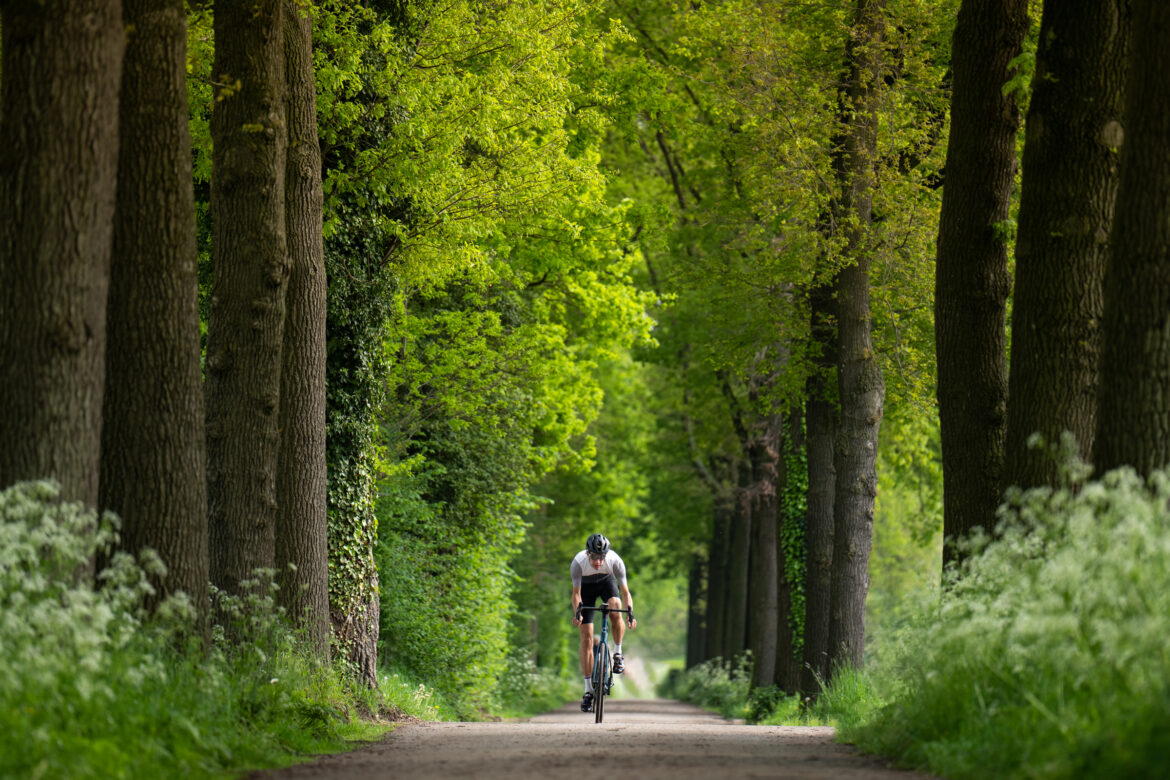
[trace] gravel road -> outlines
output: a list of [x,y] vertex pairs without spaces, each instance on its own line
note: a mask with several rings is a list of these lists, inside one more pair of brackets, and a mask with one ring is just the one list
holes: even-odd
[[276,772],[253,774],[251,780],[284,780],[332,778],[355,780],[395,778],[504,778],[524,780],[559,777],[580,780],[612,777],[655,780],[687,780],[694,778],[800,778],[806,780],[921,780],[928,776],[887,768],[882,760],[861,756],[852,747],[832,742],[833,728],[823,727],[746,726],[728,720],[675,700],[607,699],[605,723],[595,725],[592,714],[581,713],[576,703],[524,722],[464,723],[420,723],[399,726],[380,742],[350,753],[324,757],[314,762]]

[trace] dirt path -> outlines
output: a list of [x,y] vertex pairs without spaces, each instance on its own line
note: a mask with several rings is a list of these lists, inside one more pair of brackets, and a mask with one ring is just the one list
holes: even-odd
[[860,779],[921,780],[927,776],[887,768],[882,761],[858,755],[852,747],[832,743],[833,729],[825,727],[771,727],[738,725],[699,709],[675,701],[616,699],[607,702],[605,723],[595,725],[592,714],[581,713],[576,703],[521,723],[424,723],[400,726],[380,742],[351,753],[324,757],[315,762],[272,773],[254,773],[253,779],[284,780],[332,778],[358,780],[393,778],[505,778],[523,780],[554,777],[599,778],[619,777],[655,780],[688,780],[692,778],[800,778],[805,780]]

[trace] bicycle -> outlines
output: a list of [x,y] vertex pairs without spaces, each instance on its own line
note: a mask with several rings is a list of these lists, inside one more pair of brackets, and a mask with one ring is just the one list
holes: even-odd
[[629,615],[629,621],[633,621],[632,608],[614,609],[606,605],[594,607],[578,605],[578,615],[584,619],[583,613],[587,610],[591,612],[601,612],[602,616],[600,638],[594,644],[594,658],[592,679],[593,706],[595,717],[595,723],[603,723],[605,696],[611,691],[613,683],[613,674],[611,666],[611,658],[607,642],[608,632],[607,616],[612,613],[624,613]]

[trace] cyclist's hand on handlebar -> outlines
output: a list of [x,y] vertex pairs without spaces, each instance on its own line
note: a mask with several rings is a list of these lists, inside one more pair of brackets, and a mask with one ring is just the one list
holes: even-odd
[[637,620],[631,616],[627,616],[627,623],[629,628],[633,629],[637,627]]
[[572,623],[575,626],[579,626],[583,623],[583,619],[582,612],[580,607],[578,607],[574,615]]

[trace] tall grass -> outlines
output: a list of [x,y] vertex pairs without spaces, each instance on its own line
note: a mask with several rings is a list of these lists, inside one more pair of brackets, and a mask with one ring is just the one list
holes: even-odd
[[883,672],[898,677],[905,692],[869,722],[848,730],[848,737],[867,748],[955,778],[996,776],[1015,777],[1163,776],[1170,734],[1170,476],[1160,471],[1145,481],[1126,468],[1079,487],[1014,492],[1001,512],[1000,536],[976,540],[970,560],[952,576],[943,596],[903,641],[912,649]]
[[117,521],[111,516],[99,517],[74,505],[56,502],[57,488],[47,483],[24,483],[0,492],[0,777],[130,778],[167,776],[218,777],[237,770],[285,764],[307,754],[343,749],[347,739],[386,731],[357,720],[355,715],[382,707],[376,694],[356,688],[345,674],[314,661],[268,598],[221,599],[220,608],[235,619],[248,641],[228,644],[220,629],[207,649],[187,640],[192,610],[182,597],[170,600],[150,618],[141,609],[142,597],[150,591],[143,567],[161,566],[155,555],[139,561],[117,553],[94,587],[74,575],[99,550],[110,550],[116,541]]

